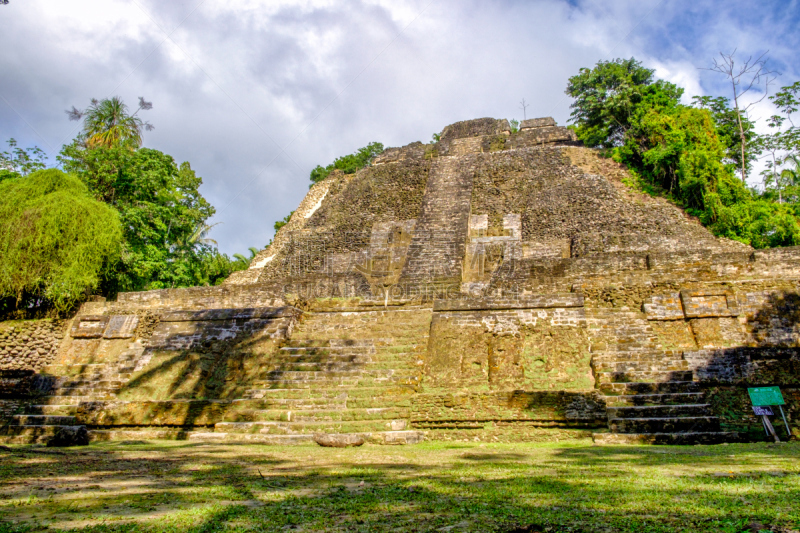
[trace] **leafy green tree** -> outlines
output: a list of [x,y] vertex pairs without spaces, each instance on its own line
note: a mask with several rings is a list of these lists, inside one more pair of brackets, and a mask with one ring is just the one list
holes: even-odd
[[76,174],[96,197],[118,209],[123,225],[125,244],[117,277],[117,289],[126,291],[191,286],[209,283],[204,267],[207,255],[213,253],[211,243],[201,236],[207,220],[214,214],[214,208],[203,198],[198,189],[202,182],[188,163],[176,164],[172,157],[159,151],[146,148],[131,150],[127,145],[87,147],[77,140],[70,145],[65,146],[59,158],[65,169]]
[[37,147],[23,149],[18,147],[15,139],[12,138],[7,141],[10,151],[0,152],[0,181],[4,180],[28,175],[32,172],[46,168],[46,161],[47,157],[43,150]]
[[716,190],[718,183],[728,172],[722,162],[723,156],[722,145],[715,133],[712,117],[708,111],[683,106],[665,110],[651,108],[641,114],[626,134],[623,145],[616,150],[618,160],[638,170],[639,175],[649,182],[658,185],[685,206],[697,210],[703,210],[705,192]]
[[582,68],[578,75],[569,78],[566,94],[576,99],[572,107],[571,120],[577,124],[576,135],[588,146],[602,146],[609,147],[618,146],[624,142],[624,137],[643,108],[664,107],[675,107],[684,91],[673,84],[654,78],[654,70],[643,67],[641,63],[632,58],[609,61],[599,61],[594,69]]
[[88,148],[123,146],[131,148],[139,148],[142,143],[142,130],[153,130],[152,124],[142,121],[137,115],[139,111],[152,109],[152,104],[139,97],[139,107],[133,114],[129,114],[126,104],[117,96],[108,99],[98,100],[93,98],[89,107],[85,110],[79,110],[73,106],[67,113],[70,120],[83,120],[82,140]]
[[[740,116],[730,105],[729,99],[723,97],[701,96],[694,96],[693,100],[696,107],[710,111],[715,124],[717,135],[722,143],[725,153],[725,163],[732,165],[736,172],[741,174],[743,157],[746,164],[745,172],[749,173],[752,163],[760,153],[759,145],[755,144],[757,137],[754,128],[754,123],[745,116]],[[742,152],[742,138],[739,126],[740,119],[745,141],[745,148]]]
[[93,198],[87,188],[77,177],[55,169],[34,171],[24,179],[8,180],[0,183],[0,265],[0,296],[6,309],[35,306],[43,300],[59,312],[65,312],[101,286],[110,272],[111,267],[119,260],[123,236],[120,218],[115,210]]
[[313,183],[317,183],[327,178],[329,174],[335,170],[339,170],[346,174],[352,174],[369,165],[375,156],[383,152],[384,148],[382,144],[378,142],[373,142],[359,149],[355,153],[336,158],[334,162],[324,167],[319,165],[312,170],[310,174],[310,179]]

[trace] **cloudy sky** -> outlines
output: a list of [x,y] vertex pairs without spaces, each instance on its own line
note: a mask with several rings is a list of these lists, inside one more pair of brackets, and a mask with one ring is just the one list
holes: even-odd
[[[67,120],[64,109],[86,107],[91,99],[117,95],[133,106],[141,95],[155,104],[144,116],[156,129],[145,134],[145,145],[171,154],[178,162],[188,161],[204,180],[201,192],[217,209],[213,234],[224,253],[244,252],[248,246],[263,247],[273,235],[273,223],[295,208],[308,189],[309,170],[376,140],[392,147],[429,139],[447,124],[476,117],[523,118],[520,100],[526,99],[528,117],[553,116],[562,125],[568,120],[570,100],[563,94],[568,77],[600,60],[634,56],[662,77],[686,87],[687,94],[729,95],[723,78],[702,69],[721,51],[734,51],[741,59],[769,51],[770,66],[782,74],[777,82],[785,85],[800,79],[800,6],[797,1],[623,0],[614,1],[550,0],[364,0],[360,1],[292,0],[11,0],[0,9],[0,141],[13,137],[23,146],[40,145],[52,158],[77,132],[78,124]],[[768,116],[768,107],[756,108],[756,116]]]

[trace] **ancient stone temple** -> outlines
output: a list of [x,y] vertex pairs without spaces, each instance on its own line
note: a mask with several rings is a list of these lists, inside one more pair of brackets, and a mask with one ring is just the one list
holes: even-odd
[[793,431],[798,432],[800,364],[800,248],[760,250],[714,236],[670,202],[635,191],[624,168],[577,143],[573,133],[550,119],[527,120],[513,134],[506,120],[480,119],[448,125],[437,143],[390,148],[355,175],[335,173],[314,186],[268,248],[221,286],[119,294],[117,301],[85,303],[73,320],[0,323],[0,408],[5,442],[41,442],[84,426],[89,440],[158,438],[290,444],[310,442],[319,434],[348,434],[372,443],[403,444],[429,439],[510,440],[554,440],[593,436],[597,443],[708,443],[765,438],[747,399],[747,386],[780,385]]

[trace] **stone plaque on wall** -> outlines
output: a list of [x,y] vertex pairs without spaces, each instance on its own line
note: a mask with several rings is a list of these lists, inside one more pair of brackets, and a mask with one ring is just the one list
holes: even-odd
[[134,333],[139,321],[139,317],[135,315],[116,315],[111,316],[105,329],[103,335],[104,338],[112,339],[115,338],[128,338],[133,337]]
[[739,316],[738,305],[735,297],[731,292],[681,291],[681,298],[686,317],[689,318],[703,318],[720,317]]
[[684,320],[684,314],[679,293],[664,295],[656,295],[652,296],[649,303],[644,303],[643,307],[648,320]]
[[73,325],[71,332],[71,336],[74,338],[97,338],[102,336],[107,324],[108,324],[109,317],[105,316],[90,316],[92,315],[79,317]]

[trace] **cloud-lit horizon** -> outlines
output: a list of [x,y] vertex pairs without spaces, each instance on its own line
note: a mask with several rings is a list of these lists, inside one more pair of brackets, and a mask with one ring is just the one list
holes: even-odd
[[[742,0],[681,2],[649,1],[587,2],[583,1],[367,0],[349,2],[272,0],[190,1],[120,0],[77,0],[70,2],[14,0],[0,7],[3,53],[0,59],[0,152],[12,136],[24,147],[37,145],[48,153],[51,165],[62,146],[76,135],[79,125],[66,119],[65,109],[86,107],[92,99],[119,95],[133,108],[141,95],[154,104],[142,117],[156,126],[144,135],[144,145],[172,155],[178,163],[188,160],[204,182],[200,192],[217,208],[212,235],[227,254],[267,245],[273,234],[273,223],[294,209],[308,190],[310,169],[376,140],[392,147],[429,139],[451,122],[484,116],[523,119],[520,99],[528,102],[527,117],[552,116],[561,124],[568,122],[570,101],[564,94],[568,77],[603,60],[634,56],[658,75],[685,88],[687,101],[696,94],[730,96],[724,78],[705,69],[719,52],[735,50],[742,59],[769,51],[770,66],[781,73],[775,86],[800,80],[798,1],[750,3]],[[765,119],[770,108],[763,102],[752,114]]]

